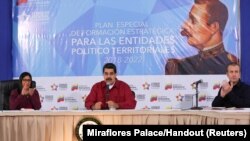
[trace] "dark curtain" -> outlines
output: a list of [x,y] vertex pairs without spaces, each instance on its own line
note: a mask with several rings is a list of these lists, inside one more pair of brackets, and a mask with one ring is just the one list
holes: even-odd
[[243,81],[248,82],[246,83],[250,84],[250,13],[249,9],[250,5],[250,1],[248,0],[240,0],[240,10],[241,14],[240,18],[241,22],[241,65],[242,73],[241,77]]
[[0,12],[0,80],[5,80],[12,79],[13,75],[12,70],[12,20],[11,16],[12,12],[12,0],[1,0],[1,2],[0,7],[1,5]]

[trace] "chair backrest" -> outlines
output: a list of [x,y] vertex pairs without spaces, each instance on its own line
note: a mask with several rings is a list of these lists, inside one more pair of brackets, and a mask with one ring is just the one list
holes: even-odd
[[[0,110],[9,110],[9,99],[11,91],[12,90],[17,88],[21,85],[19,85],[19,80],[15,79],[16,80],[8,80],[0,81]],[[36,82],[34,81],[32,81],[31,87],[36,87]]]
[[136,92],[132,91],[133,96],[135,97],[135,93]]

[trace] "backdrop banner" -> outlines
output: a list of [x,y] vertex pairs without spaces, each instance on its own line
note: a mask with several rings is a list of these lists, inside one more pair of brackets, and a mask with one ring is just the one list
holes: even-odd
[[[105,63],[110,62],[116,64],[118,72],[118,79],[126,81],[135,92],[138,103],[136,109],[153,109],[186,108],[192,106],[195,90],[191,83],[201,79],[205,82],[199,85],[199,105],[204,106],[210,106],[213,99],[217,94],[222,81],[226,78],[223,66],[228,62],[238,60],[240,56],[239,35],[239,0],[221,0],[220,6],[224,6],[228,13],[228,18],[221,18],[219,14],[213,10],[214,14],[207,16],[215,17],[215,21],[206,19],[204,11],[200,5],[191,0],[122,0],[75,0],[67,1],[45,0],[13,0],[13,67],[14,77],[18,77],[23,71],[29,71],[33,76],[37,84],[44,110],[54,110],[85,109],[84,100],[94,83],[102,80],[102,68]],[[213,38],[218,32],[222,40],[219,44],[209,46],[209,49],[214,48],[210,56],[206,55],[208,51],[200,49],[204,42]],[[196,35],[202,40],[198,43],[193,39]],[[213,58],[217,51],[223,55]],[[218,21],[220,18],[225,27]]]

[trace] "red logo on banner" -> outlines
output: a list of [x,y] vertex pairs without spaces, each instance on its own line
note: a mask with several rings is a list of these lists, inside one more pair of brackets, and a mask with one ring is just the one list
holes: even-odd
[[219,83],[217,83],[213,85],[213,90],[219,89],[221,87]]
[[149,85],[146,81],[142,86],[144,90],[149,90],[150,84]]
[[166,84],[165,86],[165,90],[172,89],[173,88],[172,84]]
[[78,84],[73,84],[71,87],[71,91],[79,90],[78,89]]
[[52,91],[57,91],[58,85],[57,86],[54,82],[52,86],[51,84],[51,87]]
[[150,101],[151,102],[156,102],[157,100],[157,96],[151,96]]

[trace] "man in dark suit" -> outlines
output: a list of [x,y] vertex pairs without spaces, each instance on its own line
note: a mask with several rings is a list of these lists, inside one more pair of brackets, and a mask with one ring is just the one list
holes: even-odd
[[230,81],[224,81],[218,93],[218,94],[213,101],[212,104],[213,107],[229,107],[246,108],[250,108],[250,86],[240,80],[240,68],[239,64],[232,63],[228,65],[226,74],[229,80]]
[[218,0],[195,0],[193,5],[189,14],[189,19],[183,24],[182,28],[181,35],[187,37],[188,44],[194,47],[199,50],[199,53],[196,55],[182,59],[168,59],[165,68],[165,74],[225,74],[227,65],[232,62],[237,63],[238,61],[237,57],[231,54],[224,49],[223,38],[223,32],[227,22],[228,16],[228,11],[226,6]]

